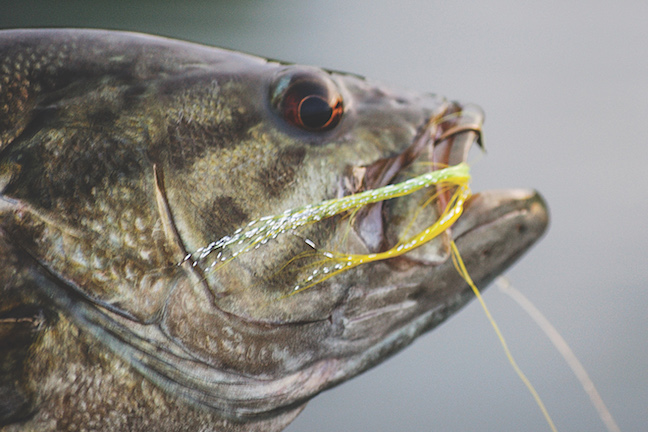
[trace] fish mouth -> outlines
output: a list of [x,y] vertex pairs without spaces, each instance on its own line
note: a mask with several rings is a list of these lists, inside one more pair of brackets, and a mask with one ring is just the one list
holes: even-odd
[[[428,118],[419,128],[410,145],[401,153],[393,157],[384,158],[360,168],[356,167],[353,171],[355,178],[351,183],[357,185],[352,193],[378,188],[405,180],[413,176],[408,168],[415,166],[422,166],[431,171],[439,170],[466,161],[470,150],[475,144],[483,149],[482,132],[484,114],[481,108],[472,104],[460,104],[456,102],[448,102],[440,110]],[[394,247],[398,242],[433,224],[441,215],[449,202],[453,191],[430,187],[413,195],[395,200],[383,201],[365,207],[358,213],[354,228],[366,246],[370,253],[379,253]],[[388,260],[392,266],[409,268],[414,263],[432,264],[445,261],[449,254],[449,234],[424,244],[402,256]],[[419,211],[424,204],[430,200],[434,202],[423,211]]]

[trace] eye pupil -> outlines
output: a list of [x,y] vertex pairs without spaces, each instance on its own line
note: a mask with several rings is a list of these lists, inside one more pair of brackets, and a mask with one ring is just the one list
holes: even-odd
[[313,70],[288,69],[285,73],[280,74],[270,88],[270,102],[285,122],[294,127],[311,132],[325,132],[333,129],[339,124],[344,112],[344,105],[342,97],[333,80],[325,73]]
[[308,96],[302,100],[299,106],[299,116],[303,125],[310,129],[319,129],[325,127],[329,122],[333,114],[333,108],[329,106],[328,102],[318,96]]

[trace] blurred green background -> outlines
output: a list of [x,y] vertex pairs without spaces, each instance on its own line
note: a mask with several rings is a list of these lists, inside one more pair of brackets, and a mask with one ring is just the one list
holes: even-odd
[[[407,0],[202,1],[5,1],[0,2],[0,28],[31,27],[93,27],[146,32],[240,50],[268,57],[350,71],[405,87],[481,104],[488,114],[485,131],[488,153],[474,168],[474,189],[533,187],[544,193],[553,214],[548,236],[508,273],[514,284],[536,303],[563,334],[590,373],[623,431],[644,431],[648,422],[648,327],[646,298],[648,233],[645,223],[648,210],[648,145],[644,128],[648,114],[648,1],[566,1],[520,2],[500,0],[443,2]],[[548,429],[530,395],[512,371],[481,309],[474,304],[391,360],[356,379],[315,398],[287,431],[544,431]],[[492,287],[485,296],[518,361],[541,394],[560,431],[605,431],[603,426],[575,378],[547,340],[509,298]]]

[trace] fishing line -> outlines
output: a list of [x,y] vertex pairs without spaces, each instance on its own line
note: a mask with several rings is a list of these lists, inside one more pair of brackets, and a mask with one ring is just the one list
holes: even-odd
[[479,291],[470,276],[461,257],[454,241],[451,241],[452,260],[460,276],[465,280],[472,290],[478,300],[497,336],[508,360],[510,364],[520,379],[525,385],[535,400],[549,426],[553,432],[557,432],[555,425],[542,400],[534,387],[518,365],[509,349],[504,337],[486,305]]
[[589,397],[599,416],[609,432],[620,432],[620,429],[601,397],[581,362],[578,359],[565,340],[556,329],[549,321],[535,306],[530,300],[519,291],[513,287],[509,280],[505,276],[501,276],[496,279],[496,283],[502,292],[506,294],[518,304],[536,323],[556,348],[580,382],[583,389]]

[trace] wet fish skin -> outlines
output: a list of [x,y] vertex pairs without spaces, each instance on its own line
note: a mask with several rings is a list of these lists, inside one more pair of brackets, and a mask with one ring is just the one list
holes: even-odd
[[[346,193],[344,180],[352,167],[363,167],[406,151],[423,123],[449,106],[440,96],[397,91],[358,77],[280,63],[198,45],[130,33],[82,30],[0,31],[0,282],[0,386],[0,422],[9,430],[76,430],[81,428],[123,430],[282,430],[314,395],[377,364],[450,316],[472,297],[447,258],[432,265],[412,260],[405,269],[382,263],[347,272],[297,296],[282,298],[295,285],[294,274],[281,273],[282,264],[305,249],[302,239],[284,235],[259,250],[242,255],[218,271],[208,271],[207,261],[177,265],[191,252],[229,234],[251,220]],[[541,198],[532,192],[481,193],[471,204],[455,230],[456,241],[474,279],[483,287],[532,245],[546,228],[547,212]],[[279,76],[302,73],[340,89],[346,110],[338,127],[319,133],[290,126],[272,107],[272,96]],[[373,247],[337,217],[300,233],[324,248],[339,245],[342,237],[347,248],[365,253]],[[400,210],[384,209],[386,223],[396,227]],[[440,251],[447,245],[450,233],[435,242]]]

